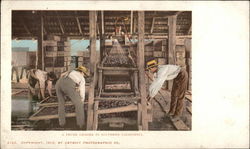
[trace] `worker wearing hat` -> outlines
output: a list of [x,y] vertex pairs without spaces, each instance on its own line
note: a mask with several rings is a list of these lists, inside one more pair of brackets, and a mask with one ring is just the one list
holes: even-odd
[[171,117],[176,120],[181,116],[183,109],[184,100],[185,94],[187,88],[188,76],[186,70],[177,65],[159,65],[155,59],[147,61],[147,70],[148,70],[153,73],[156,73],[156,76],[149,88],[149,100],[151,100],[158,92],[159,91],[166,80],[174,80],[173,83],[171,94],[171,98],[170,109],[167,115]]
[[[88,70],[84,66],[80,66],[74,70],[71,71],[64,75],[57,81],[56,86],[56,91],[59,105],[58,106],[59,122],[60,126],[64,126],[66,122],[65,117],[65,96],[68,96],[71,100],[75,107],[76,116],[77,124],[81,129],[85,123],[84,118],[84,110],[85,90],[85,79],[84,77],[88,75]],[[78,92],[76,88],[80,88]]]

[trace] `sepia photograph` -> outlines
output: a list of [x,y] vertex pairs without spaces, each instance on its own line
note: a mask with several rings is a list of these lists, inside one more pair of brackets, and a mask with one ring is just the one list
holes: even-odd
[[192,56],[191,52],[192,34],[192,11],[109,11],[63,11],[51,10],[47,11],[27,10],[12,10],[12,29],[12,58],[11,63],[12,67],[11,78],[12,97],[11,102],[11,130],[18,130],[122,130],[126,131],[131,130],[164,131],[192,130]]

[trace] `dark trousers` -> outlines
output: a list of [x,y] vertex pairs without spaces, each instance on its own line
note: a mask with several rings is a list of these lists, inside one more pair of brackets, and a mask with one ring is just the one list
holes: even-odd
[[13,80],[13,75],[15,71],[16,75],[16,79],[18,83],[19,82],[19,78],[18,67],[14,66],[12,66],[11,80]]
[[21,70],[21,74],[20,79],[24,78],[23,77],[23,76],[24,70],[26,74],[26,78],[28,78],[28,74],[29,68],[27,66],[23,66]]
[[170,109],[169,113],[174,115],[176,116],[180,116],[182,114],[184,103],[185,93],[187,89],[188,75],[185,69],[183,68],[182,68],[179,73],[177,77],[174,80],[171,94],[171,98]]
[[75,107],[76,116],[77,124],[80,128],[82,128],[85,122],[84,121],[84,103],[81,99],[79,92],[76,91],[76,84],[73,80],[68,77],[64,78],[64,77],[58,80],[55,87],[56,88],[56,92],[58,99],[58,108],[59,122],[60,126],[66,125],[64,124],[66,123],[65,116],[65,96],[68,96],[71,100],[73,103]]

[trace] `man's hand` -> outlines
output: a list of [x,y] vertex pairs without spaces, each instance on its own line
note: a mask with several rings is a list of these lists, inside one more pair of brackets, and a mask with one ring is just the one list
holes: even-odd
[[150,102],[152,99],[148,94],[147,98],[147,102]]

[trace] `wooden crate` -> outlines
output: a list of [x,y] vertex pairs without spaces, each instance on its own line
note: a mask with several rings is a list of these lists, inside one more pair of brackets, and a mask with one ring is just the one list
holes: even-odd
[[67,57],[71,56],[71,52],[65,51],[55,51],[51,52],[45,52],[45,57],[59,57],[64,56],[62,57]]
[[57,44],[57,46],[62,46],[65,47],[63,46],[67,47],[71,46],[70,42],[66,41],[58,41]]
[[54,57],[45,57],[45,67],[54,67]]
[[167,59],[165,58],[157,58],[158,64],[163,65],[167,63]]
[[71,51],[71,48],[69,47],[62,46],[58,46],[58,51]]
[[154,51],[166,51],[166,46],[155,46],[154,49]]
[[44,38],[44,40],[49,40],[60,41],[61,40],[60,36],[50,35],[45,35]]
[[57,54],[57,56],[71,56],[71,52],[65,51],[58,51]]
[[180,45],[176,45],[176,49],[174,50],[179,51],[184,51],[185,53],[185,46]]
[[161,51],[154,51],[153,54],[154,57],[165,57],[165,52]]
[[78,57],[78,61],[83,61],[83,57],[81,56],[82,57]]
[[61,37],[60,41],[69,41],[71,39],[69,37],[65,36],[61,36],[60,39]]
[[82,61],[78,61],[78,66],[82,66],[83,64],[83,62]]
[[57,52],[55,51],[51,52],[45,52],[45,57],[56,57],[57,56]]
[[58,48],[53,46],[46,46],[44,47],[45,51],[46,52],[50,52],[59,50],[58,49]]
[[57,41],[47,40],[49,41],[43,41],[43,46],[57,46]]
[[64,66],[70,66],[71,64],[71,62],[69,61],[65,61],[64,64]]
[[145,52],[153,52],[154,48],[151,46],[145,46]]
[[176,56],[177,60],[179,58],[185,58],[185,51],[176,51]]
[[71,61],[71,56],[64,56],[64,61]]
[[45,71],[50,72],[52,71],[56,73],[60,73],[65,71],[68,69],[65,67],[45,67]]
[[185,38],[181,39],[182,38],[177,38],[176,41],[176,45],[185,45]]
[[105,40],[105,46],[112,46],[113,45],[112,40]]
[[144,54],[146,56],[148,56],[152,57],[153,55],[153,51],[145,51]]
[[71,56],[61,56],[64,60],[65,61],[71,61]]
[[83,57],[90,57],[90,52],[88,51],[83,51]]

